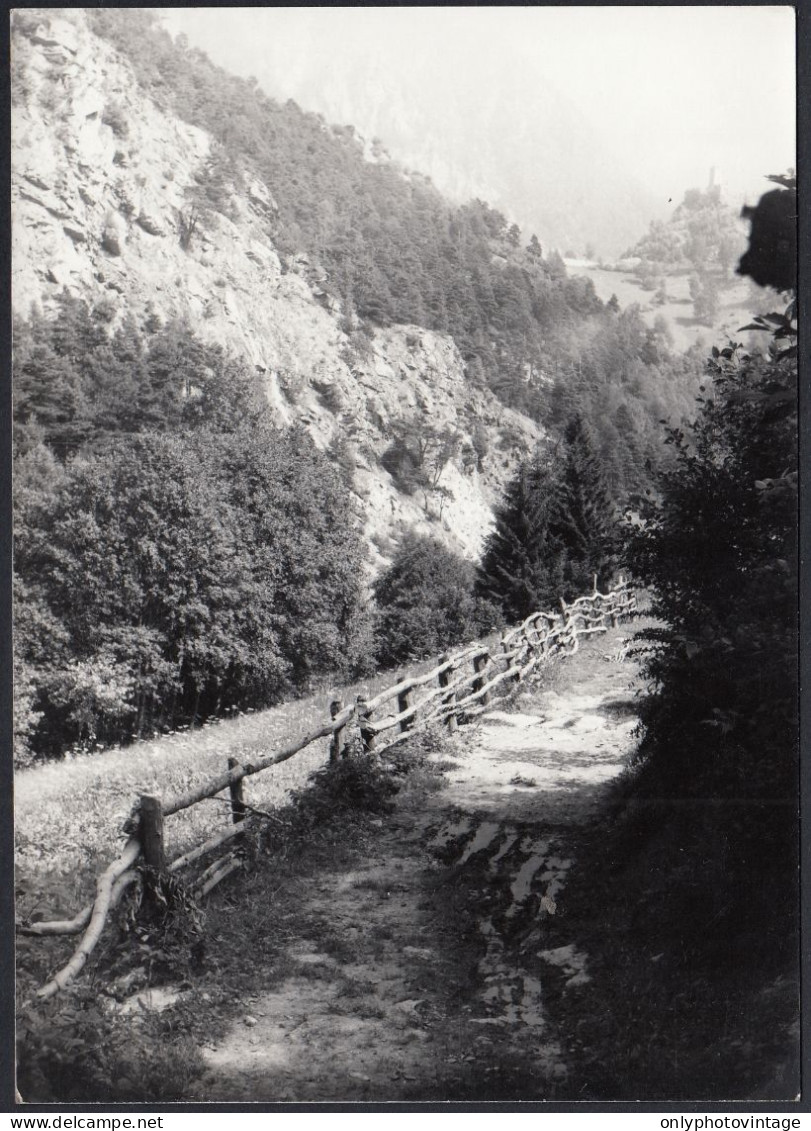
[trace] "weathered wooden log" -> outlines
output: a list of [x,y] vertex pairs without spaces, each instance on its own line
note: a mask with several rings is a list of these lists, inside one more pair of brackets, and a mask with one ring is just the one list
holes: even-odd
[[522,670],[522,680],[524,680],[544,661],[544,656],[539,653],[535,653],[529,660]]
[[333,721],[304,736],[296,742],[277,753],[266,757],[255,763],[230,771],[163,804],[163,816],[168,816],[187,808],[206,798],[212,797],[229,787],[232,781],[253,775],[291,758],[318,739],[334,734],[338,726],[345,726],[354,716],[354,708],[348,708]]
[[465,659],[469,659],[474,654],[483,650],[483,646],[475,643],[453,655],[445,654],[445,660],[441,656],[437,666],[430,671],[420,676],[409,677],[397,684],[380,692],[377,696],[368,701],[367,705],[370,711],[375,711],[382,705],[398,695],[401,691],[410,687],[415,689],[435,681],[442,674],[450,668],[456,668]]
[[[507,667],[505,675],[511,671],[511,660],[519,654],[517,649],[510,649],[509,644],[503,635],[501,642],[502,658],[507,660]],[[520,680],[520,674],[513,672],[512,677],[516,682]]]
[[36,996],[43,1001],[52,997],[70,983],[82,969],[101,936],[111,903],[115,881],[124,875],[136,861],[141,853],[141,844],[138,838],[133,837],[127,843],[122,854],[98,877],[96,898],[85,934],[70,960],[53,978],[39,989]]
[[[33,923],[15,922],[15,931],[21,935],[37,937],[65,936],[80,933],[87,925],[90,920],[94,904],[86,905],[72,920],[45,921]],[[115,882],[112,889],[110,904],[110,909],[115,908],[127,887],[137,879],[138,871],[130,870],[121,875]]]
[[201,889],[211,876],[224,869],[232,861],[237,858],[232,850],[216,860],[197,877],[193,885],[195,889]]
[[[241,827],[232,827],[221,833],[211,837],[195,848],[190,850],[170,863],[167,868],[168,872],[173,873],[182,869],[222,845],[236,838],[244,831],[245,825]],[[250,817],[246,817],[246,821],[250,821]]]
[[204,885],[199,890],[199,898],[205,897],[216,886],[235,872],[242,869],[242,861],[237,858],[233,858],[227,865],[211,875]]
[[386,716],[379,720],[371,721],[367,720],[366,725],[367,729],[376,736],[395,727],[399,727],[403,721],[413,720],[414,727],[423,725],[425,715],[433,701],[440,697],[459,690],[471,683],[475,676],[471,672],[455,680],[449,680],[447,687],[437,687],[425,694],[416,702],[412,703],[408,710],[394,715]]
[[519,670],[521,674],[535,666],[540,657],[534,657],[533,662],[520,670],[512,667],[497,675],[479,688],[463,698],[456,701],[450,709],[461,712],[470,704],[482,700],[483,706],[489,703],[491,693],[493,689],[506,680],[514,677],[515,671]]

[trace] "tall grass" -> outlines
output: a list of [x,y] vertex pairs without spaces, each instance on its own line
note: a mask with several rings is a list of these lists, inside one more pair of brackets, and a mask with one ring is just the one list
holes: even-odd
[[[360,693],[370,698],[402,679],[429,670],[437,661],[430,659],[344,686],[325,687],[311,695],[274,708],[206,724],[197,729],[175,732],[150,740],[37,765],[20,770],[15,777],[15,818],[17,885],[21,892],[19,913],[28,915],[35,911],[47,918],[53,917],[57,897],[60,913],[77,911],[92,895],[96,875],[116,854],[123,839],[122,826],[142,793],[168,797],[208,781],[225,770],[230,756],[245,764],[276,750],[328,721],[330,700],[341,697],[348,706]],[[313,744],[292,759],[244,781],[246,803],[262,809],[280,806],[328,759],[328,738]],[[166,846],[170,860],[230,823],[227,793],[166,818]]]

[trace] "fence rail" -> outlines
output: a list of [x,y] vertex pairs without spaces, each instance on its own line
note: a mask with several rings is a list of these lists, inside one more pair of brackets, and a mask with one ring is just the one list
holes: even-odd
[[[36,993],[39,999],[49,999],[66,986],[81,970],[100,937],[108,914],[116,905],[129,885],[143,873],[145,899],[156,892],[160,877],[176,874],[227,846],[227,851],[208,865],[191,883],[201,897],[243,866],[238,844],[251,824],[270,815],[254,809],[244,799],[244,780],[291,758],[322,738],[330,737],[329,760],[334,763],[347,753],[351,728],[356,728],[363,751],[378,753],[424,727],[441,722],[451,731],[485,711],[495,690],[505,693],[528,678],[539,665],[559,655],[575,654],[581,637],[604,632],[637,610],[636,593],[624,579],[604,594],[599,593],[595,576],[593,592],[567,605],[561,598],[561,612],[535,612],[515,628],[504,632],[497,645],[474,643],[453,654],[443,655],[431,672],[399,681],[368,701],[362,695],[348,708],[339,699],[331,702],[330,721],[281,750],[244,766],[229,758],[227,771],[206,783],[181,795],[165,799],[143,794],[136,807],[130,836],[121,855],[98,877],[95,900],[70,920],[17,924],[18,933],[39,937],[85,933],[69,962]],[[164,819],[229,790],[232,826],[169,862],[165,860],[163,829]],[[396,709],[383,715],[381,708],[395,701]]]

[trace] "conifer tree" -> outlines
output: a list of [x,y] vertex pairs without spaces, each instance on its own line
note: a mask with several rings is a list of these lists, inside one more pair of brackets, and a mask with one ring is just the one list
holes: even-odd
[[606,584],[616,568],[618,543],[615,512],[616,507],[607,485],[601,461],[589,427],[578,414],[568,422],[564,433],[565,457],[551,506],[547,551],[556,557],[564,598],[571,599],[588,590],[594,574],[598,575],[598,583]]
[[477,581],[478,593],[500,604],[508,621],[516,621],[543,607],[549,596],[548,567],[545,544],[548,532],[549,501],[552,487],[552,476],[537,460],[524,462],[507,488],[503,503],[496,511],[496,524],[486,543]]
[[555,467],[546,466],[537,458],[524,464],[508,487],[503,504],[496,511],[496,526],[486,542],[476,589],[482,595],[500,604],[508,621],[519,621],[535,611],[556,606],[560,597],[570,600],[590,590],[595,572],[601,585],[608,583],[617,563],[616,507],[606,483],[605,473],[590,431],[580,416],[572,417],[563,436],[562,458]]

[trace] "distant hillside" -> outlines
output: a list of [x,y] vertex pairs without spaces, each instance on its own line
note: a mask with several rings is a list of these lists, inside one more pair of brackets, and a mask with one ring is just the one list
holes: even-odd
[[221,212],[229,184],[238,192],[246,174],[260,177],[272,195],[266,230],[282,254],[306,253],[311,259],[311,278],[341,309],[349,325],[354,316],[381,325],[410,323],[453,336],[464,359],[504,402],[539,419],[543,415],[541,377],[566,353],[568,333],[586,316],[599,313],[601,306],[589,284],[568,280],[559,260],[549,260],[518,231],[511,232],[503,216],[480,201],[460,207],[450,205],[421,174],[407,174],[388,160],[365,160],[364,146],[352,126],[334,127],[290,102],[282,105],[264,96],[256,87],[215,67],[201,53],[175,45],[140,12],[117,9],[90,9],[91,26],[126,55],[144,92],[167,111],[208,132],[215,141],[192,201],[203,213]]
[[658,275],[690,270],[698,273],[717,272],[727,278],[746,247],[746,226],[739,214],[723,202],[720,186],[711,184],[706,190],[694,188],[686,191],[682,202],[676,209],[668,222],[652,221],[647,233],[625,252],[625,257],[639,259],[643,276],[652,278]]
[[711,183],[706,190],[689,189],[667,223],[652,221],[647,233],[626,251],[621,260],[611,263],[567,259],[569,273],[590,280],[603,302],[615,295],[623,307],[639,303],[642,316],[650,327],[663,326],[676,348],[684,350],[698,342],[711,343],[717,338],[733,339],[755,311],[774,309],[775,298],[736,274],[735,267],[746,246],[747,226],[738,213],[723,201],[720,187]]
[[336,52],[313,52],[292,61],[275,43],[268,43],[268,65],[262,79],[276,97],[292,97],[333,121],[354,123],[367,138],[378,138],[400,163],[428,174],[440,190],[458,202],[480,196],[538,236],[543,246],[582,250],[591,244],[605,257],[617,255],[641,234],[648,219],[662,214],[662,205],[617,160],[577,108],[539,74],[526,58],[517,53],[510,71],[496,70],[496,61],[483,59],[475,77],[468,66],[456,66],[452,51],[425,38],[413,56],[408,90],[384,58],[371,55],[349,61]]

